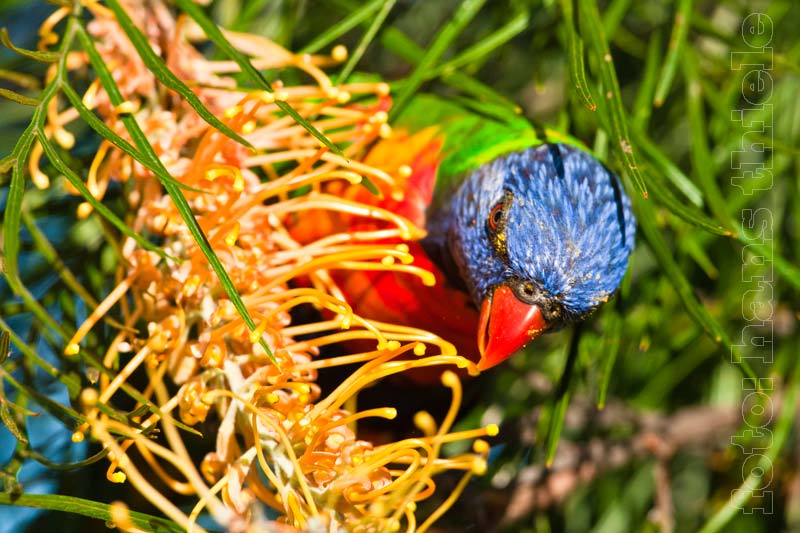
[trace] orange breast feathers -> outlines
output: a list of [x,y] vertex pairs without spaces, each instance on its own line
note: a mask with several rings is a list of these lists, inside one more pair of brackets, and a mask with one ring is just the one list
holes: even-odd
[[[408,242],[409,250],[414,257],[413,265],[432,272],[436,281],[435,286],[426,286],[418,276],[406,273],[384,270],[330,270],[331,276],[341,290],[356,314],[369,319],[428,330],[454,344],[459,354],[477,360],[478,353],[476,339],[478,313],[467,294],[453,287],[442,272],[431,262],[418,242]],[[392,175],[401,175],[397,188],[380,187],[384,195],[379,199],[362,186],[339,182],[329,183],[325,192],[346,199],[382,208],[404,217],[420,228],[425,228],[426,211],[433,195],[441,145],[434,129],[430,128],[414,134],[394,130],[392,137],[375,144],[363,162],[386,171]],[[300,242],[307,243],[334,233],[377,230],[391,225],[374,219],[328,210],[306,212],[291,225],[292,236]],[[396,242],[383,239],[382,243]]]

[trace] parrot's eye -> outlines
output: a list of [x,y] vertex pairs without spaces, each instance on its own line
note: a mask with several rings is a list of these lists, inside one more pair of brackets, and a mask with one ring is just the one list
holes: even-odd
[[504,197],[490,210],[486,223],[486,230],[488,239],[496,254],[501,258],[507,259],[507,245],[505,235],[505,227],[507,223],[508,215],[513,199],[513,193],[509,191],[505,191]]
[[493,207],[489,215],[488,222],[489,227],[493,231],[498,231],[498,229],[502,223],[504,212],[503,214],[503,210],[505,202],[501,202]]
[[507,216],[513,200],[513,193],[510,191],[505,191],[503,198],[498,201],[490,211],[486,224],[490,236],[498,234],[502,232],[506,223]]

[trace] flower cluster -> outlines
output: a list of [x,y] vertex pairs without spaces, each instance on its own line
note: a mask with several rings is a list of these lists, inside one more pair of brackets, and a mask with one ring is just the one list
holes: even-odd
[[[83,324],[65,348],[67,356],[80,354],[83,338],[111,309],[118,309],[123,325],[104,354],[98,387],[84,390],[81,397],[86,419],[73,436],[76,441],[91,436],[110,451],[109,481],[128,482],[170,518],[189,530],[202,531],[195,521],[205,511],[230,531],[255,531],[267,523],[276,530],[424,531],[452,504],[471,475],[483,472],[489,445],[479,437],[497,433],[494,426],[461,432],[450,432],[461,401],[461,384],[455,373],[445,370],[440,381],[453,392],[450,410],[439,423],[423,411],[414,418],[421,435],[377,446],[358,437],[357,422],[368,417],[395,418],[393,407],[352,411],[359,391],[388,376],[416,368],[443,365],[477,371],[449,342],[423,330],[376,322],[352,312],[330,270],[386,269],[400,271],[433,284],[433,274],[413,265],[406,241],[420,238],[424,232],[398,214],[344,193],[368,178],[387,194],[398,197],[411,168],[365,155],[376,140],[393,136],[386,115],[391,103],[386,83],[362,82],[335,86],[321,69],[346,59],[346,49],[335,47],[330,56],[292,54],[264,38],[227,32],[227,39],[259,68],[297,69],[312,82],[294,87],[275,82],[275,92],[244,90],[235,84],[236,63],[206,59],[192,43],[204,39],[198,28],[157,2],[131,2],[125,7],[167,66],[193,89],[206,108],[256,148],[248,148],[208,125],[189,104],[160,86],[110,12],[91,1],[85,4],[94,17],[88,27],[124,98],[123,106],[114,106],[98,81],[91,83],[82,98],[120,137],[130,139],[120,117],[134,116],[165,167],[179,183],[195,217],[257,326],[249,329],[155,174],[107,140],[102,141],[88,174],[87,187],[100,200],[113,180],[121,181],[129,205],[129,227],[160,246],[162,254],[142,248],[133,238],[121,238],[117,286]],[[435,493],[434,475],[446,470],[464,470],[462,482],[434,513],[418,524],[415,503]],[[343,215],[375,220],[373,228],[351,233],[332,224],[325,235],[306,240],[296,228],[307,217],[333,220]],[[72,145],[66,126],[79,117],[75,109],[51,106],[47,134],[67,149]],[[278,107],[284,101],[344,151],[335,155]],[[189,451],[192,427],[215,428],[215,444],[198,462]],[[330,392],[324,393],[316,381],[321,370],[346,365],[353,371]],[[323,346],[352,340],[368,350],[325,359],[318,356]],[[441,448],[445,442],[474,438],[473,453],[443,458]],[[320,309],[319,320],[295,324],[290,311],[305,303]],[[175,504],[164,486],[178,494],[196,497],[196,505],[188,515]],[[114,407],[122,393],[136,398],[139,407],[126,414]],[[87,56],[76,51],[68,63],[76,75],[87,66]],[[114,507],[117,527],[130,529],[124,504]],[[39,186],[48,186],[34,156],[30,169]],[[130,380],[135,375],[147,375],[146,387],[137,390]],[[92,205],[84,202],[77,211],[81,218],[92,215]],[[47,24],[52,27],[64,13],[61,9]]]

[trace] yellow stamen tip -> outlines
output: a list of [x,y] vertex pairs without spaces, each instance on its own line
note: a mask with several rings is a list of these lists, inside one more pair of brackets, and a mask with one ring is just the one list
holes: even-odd
[[453,388],[459,386],[460,382],[458,378],[454,372],[447,370],[442,374],[441,379],[442,384],[449,388]]
[[251,133],[256,129],[256,122],[252,120],[245,122],[242,126],[242,132],[246,134]]
[[351,98],[351,94],[347,91],[341,90],[343,91],[340,91],[336,98],[337,102],[341,104],[347,103]]
[[56,140],[60,146],[66,149],[70,149],[74,146],[75,142],[75,137],[71,133],[63,129],[59,129],[54,132],[54,136]]
[[234,246],[238,238],[240,230],[240,223],[235,223],[233,228],[228,234],[225,238],[225,241],[228,246]]
[[487,435],[491,437],[497,436],[499,433],[499,428],[497,424],[490,424],[486,426],[485,430]]
[[331,51],[331,58],[338,62],[342,62],[346,60],[349,54],[347,48],[343,45],[340,44],[333,47]]
[[31,169],[31,178],[34,184],[38,189],[43,190],[49,187],[50,181],[47,175],[37,169]]
[[477,453],[487,455],[490,449],[489,443],[482,439],[478,439],[474,441],[472,448],[474,452]]
[[418,356],[421,356],[425,354],[427,348],[425,344],[421,343],[417,343],[414,347],[413,350],[414,354]]
[[381,259],[381,263],[385,266],[389,266],[394,264],[396,259],[392,256],[386,256]]
[[413,421],[415,426],[426,435],[431,435],[435,434],[437,429],[437,425],[435,421],[430,413],[423,411],[418,411],[414,416]]
[[386,349],[391,351],[399,349],[401,345],[399,341],[393,340],[391,340],[386,343]]
[[64,351],[64,354],[68,356],[73,356],[78,354],[80,350],[80,348],[79,344],[75,343],[71,343],[66,346],[66,347]]
[[380,125],[378,132],[380,137],[384,139],[389,138],[391,137],[393,129],[389,125],[384,123]]
[[76,443],[78,443],[83,442],[85,437],[84,433],[80,431],[77,431],[72,434],[71,440]]
[[413,172],[413,170],[411,166],[407,165],[403,165],[398,168],[398,173],[401,177],[406,178],[410,177]]
[[114,110],[116,114],[130,114],[136,111],[136,106],[133,102],[129,101],[125,101],[115,107]]
[[81,403],[83,406],[88,408],[93,407],[97,404],[99,398],[99,394],[97,390],[93,388],[86,388],[81,391],[80,398]]
[[87,202],[82,202],[78,207],[76,211],[76,216],[80,219],[84,219],[88,217],[93,211],[93,207]]
[[482,475],[486,472],[487,468],[487,464],[485,459],[481,458],[477,458],[473,460],[472,467],[472,472],[477,475]]
[[380,83],[376,85],[376,93],[381,96],[385,96],[389,94],[390,92],[390,87],[387,83],[383,82]]
[[242,111],[242,107],[238,105],[227,108],[224,112],[224,117],[227,118],[232,118],[239,114]]
[[126,481],[127,477],[125,473],[120,471],[117,471],[108,476],[108,480],[114,483],[123,483]]
[[435,276],[431,273],[426,271],[422,274],[421,279],[424,285],[430,287],[435,286],[436,282]]

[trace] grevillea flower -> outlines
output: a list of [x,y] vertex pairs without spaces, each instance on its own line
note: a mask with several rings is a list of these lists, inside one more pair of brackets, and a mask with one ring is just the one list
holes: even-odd
[[[359,391],[388,376],[421,367],[448,365],[476,373],[473,363],[456,354],[452,344],[424,330],[381,323],[354,314],[329,272],[338,269],[389,269],[433,283],[433,274],[414,266],[405,241],[421,238],[423,231],[398,214],[337,193],[368,178],[387,194],[398,196],[411,169],[393,157],[365,157],[373,141],[393,135],[386,116],[391,103],[387,84],[373,81],[334,86],[321,68],[343,60],[347,51],[337,46],[330,56],[294,55],[262,37],[227,32],[225,36],[259,68],[299,69],[312,83],[292,87],[275,82],[275,93],[241,90],[231,76],[239,70],[233,62],[207,60],[191,43],[204,38],[186,19],[175,19],[161,2],[129,2],[126,9],[173,72],[190,85],[207,108],[256,147],[254,152],[209,126],[188,104],[159,85],[109,11],[95,3],[85,3],[94,17],[88,27],[124,98],[123,106],[113,106],[97,80],[89,85],[82,99],[121,137],[129,138],[119,116],[134,115],[168,171],[178,180],[196,218],[258,327],[250,332],[155,174],[106,140],[101,143],[88,174],[87,187],[100,200],[113,179],[124,183],[132,229],[160,244],[165,256],[141,248],[132,238],[121,239],[117,286],[77,331],[64,350],[68,356],[79,354],[84,336],[111,310],[117,308],[125,327],[112,339],[101,362],[108,371],[80,395],[87,419],[72,436],[77,441],[89,435],[109,450],[109,482],[129,482],[168,517],[190,530],[203,531],[195,522],[204,510],[230,531],[284,530],[425,531],[453,503],[471,475],[483,473],[489,445],[479,437],[497,433],[495,426],[460,432],[450,432],[461,401],[461,383],[454,372],[445,371],[440,382],[452,392],[451,408],[439,423],[423,411],[414,418],[423,436],[377,445],[358,438],[357,422],[367,417],[395,418],[392,406],[359,411],[350,409]],[[337,232],[335,223],[323,237],[306,240],[292,228],[308,215],[323,225],[343,213],[380,222],[365,232]],[[458,486],[429,517],[417,519],[416,503],[436,493],[435,476],[447,469],[466,472]],[[215,444],[198,463],[187,450],[188,427],[214,419]],[[67,149],[72,144],[65,126],[78,117],[76,109],[51,107],[47,133]],[[344,156],[332,153],[276,105],[276,99],[288,103],[343,150]],[[349,340],[369,342],[367,351],[320,359],[320,347]],[[327,394],[317,384],[318,373],[344,364],[353,371]],[[306,303],[323,311],[318,321],[294,324],[289,311]],[[473,452],[444,458],[440,450],[445,442],[474,438]],[[121,413],[114,406],[123,389],[140,403],[132,413]],[[114,506],[114,521],[119,528],[133,531],[124,503]],[[189,514],[173,503],[169,491],[197,498]],[[39,186],[48,186],[35,156],[30,169]],[[87,57],[76,53],[68,61],[75,72],[86,66]],[[148,376],[142,391],[130,381],[136,373]],[[79,217],[92,214],[90,203],[79,206]],[[60,10],[47,23],[51,28],[66,11]]]

